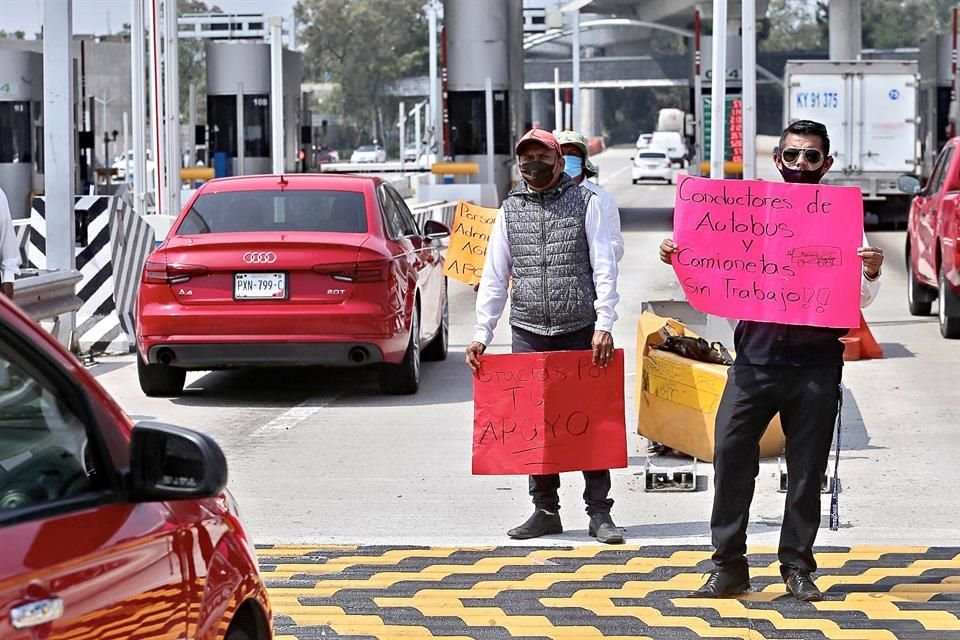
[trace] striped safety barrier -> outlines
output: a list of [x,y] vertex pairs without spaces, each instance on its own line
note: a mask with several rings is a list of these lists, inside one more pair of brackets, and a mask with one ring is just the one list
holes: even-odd
[[[83,275],[77,293],[83,303],[76,314],[76,338],[81,353],[130,353],[134,344],[133,307],[140,271],[153,242],[152,230],[134,214],[122,198],[111,196],[79,196],[75,198],[76,244],[76,269]],[[46,241],[47,235],[45,197],[39,195],[33,199],[25,250],[27,268],[47,269]]]

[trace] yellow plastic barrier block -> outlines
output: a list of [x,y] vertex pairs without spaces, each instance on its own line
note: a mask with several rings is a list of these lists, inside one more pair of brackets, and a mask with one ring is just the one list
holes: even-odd
[[[640,318],[638,337],[637,389],[638,433],[649,439],[708,462],[713,460],[715,421],[726,380],[728,367],[689,359],[674,353],[652,348],[663,342],[660,332],[668,323],[675,334],[698,337],[680,322],[645,311]],[[771,422],[760,441],[761,458],[779,455],[784,450],[785,440],[778,415]]]
[[180,168],[180,174],[181,180],[187,181],[204,180],[209,180],[215,178],[215,170],[211,167],[189,167],[185,168]]
[[431,173],[438,175],[474,175],[479,174],[479,164],[474,162],[438,162],[431,165]]
[[[743,172],[743,162],[724,161],[723,169],[724,175],[742,176]],[[709,176],[711,171],[711,166],[709,161],[704,161],[700,163],[700,171],[702,176]]]

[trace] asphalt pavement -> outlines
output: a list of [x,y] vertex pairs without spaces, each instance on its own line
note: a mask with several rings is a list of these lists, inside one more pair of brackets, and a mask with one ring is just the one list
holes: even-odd
[[[183,396],[171,399],[147,398],[139,390],[133,356],[100,357],[92,372],[136,420],[157,420],[201,430],[214,436],[224,449],[230,468],[230,485],[256,543],[264,544],[420,545],[458,547],[478,545],[510,546],[505,530],[523,521],[532,510],[523,476],[471,476],[472,381],[461,355],[473,332],[473,289],[451,280],[451,354],[446,362],[424,364],[422,390],[412,397],[380,396],[372,374],[305,368],[191,373]],[[960,397],[956,376],[960,355],[960,341],[945,341],[938,333],[935,318],[911,318],[906,309],[902,230],[867,234],[886,254],[879,299],[864,314],[886,353],[885,359],[851,362],[845,366],[844,451],[841,460],[840,531],[820,530],[819,546],[906,545],[960,545],[960,436]],[[603,182],[620,204],[626,248],[621,264],[619,317],[613,337],[625,350],[629,467],[613,471],[613,516],[631,545],[708,544],[712,473],[708,464],[698,465],[702,490],[686,493],[645,493],[642,478],[647,442],[637,434],[634,395],[637,325],[643,301],[682,298],[672,271],[657,260],[657,245],[670,233],[674,186],[630,183],[629,148],[613,148],[596,157]],[[751,515],[750,544],[768,548],[777,544],[784,495],[777,491],[776,459],[763,461]],[[558,546],[596,544],[587,534],[580,474],[564,474],[561,495],[564,534],[538,539],[537,545]],[[490,352],[509,352],[509,330],[504,318]],[[769,159],[760,158],[761,176],[772,178]]]

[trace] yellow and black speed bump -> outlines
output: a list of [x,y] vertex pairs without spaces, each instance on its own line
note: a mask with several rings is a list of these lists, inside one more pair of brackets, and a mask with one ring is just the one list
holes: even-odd
[[876,640],[960,640],[960,547],[895,547],[818,548],[816,582],[825,594],[824,602],[800,603],[785,593],[774,550],[752,549],[750,555],[752,591],[735,599],[704,600],[685,597],[702,583],[711,566],[711,548],[700,546],[591,547],[524,547],[448,548],[386,546],[261,546],[257,552],[274,610],[276,637],[281,640],[330,638],[375,639],[441,638],[463,640],[521,638],[525,640],[606,638],[664,640]]

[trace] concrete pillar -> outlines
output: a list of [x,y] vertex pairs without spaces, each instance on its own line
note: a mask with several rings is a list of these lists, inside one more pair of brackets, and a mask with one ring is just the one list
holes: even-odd
[[74,69],[72,55],[72,0],[44,0],[44,31],[43,47],[44,149],[47,237],[46,242],[48,266],[53,269],[75,269],[75,247],[74,206],[75,184],[74,168],[76,163],[73,108]]
[[862,46],[862,33],[861,0],[829,0],[829,59],[834,60],[850,60],[857,59],[861,52]]
[[541,128],[549,130],[553,129],[554,118],[551,109],[553,101],[553,92],[548,90],[538,90],[529,92],[531,104],[531,120],[533,124]]
[[577,130],[585,136],[590,137],[598,136],[602,134],[602,89],[580,89],[581,100],[580,123]]
[[511,150],[515,143],[527,130],[527,120],[526,93],[524,89],[523,10],[523,0],[508,0],[508,38],[510,50],[509,57],[509,69],[511,122],[510,129],[511,138],[509,146]]
[[[75,234],[74,207],[76,158],[74,132],[74,70],[72,54],[72,0],[44,0],[43,9],[44,36],[43,43],[43,82],[44,150],[47,236],[45,249],[49,269],[75,270]],[[75,325],[75,314],[69,313],[60,317],[57,336],[61,343],[69,344]]]

